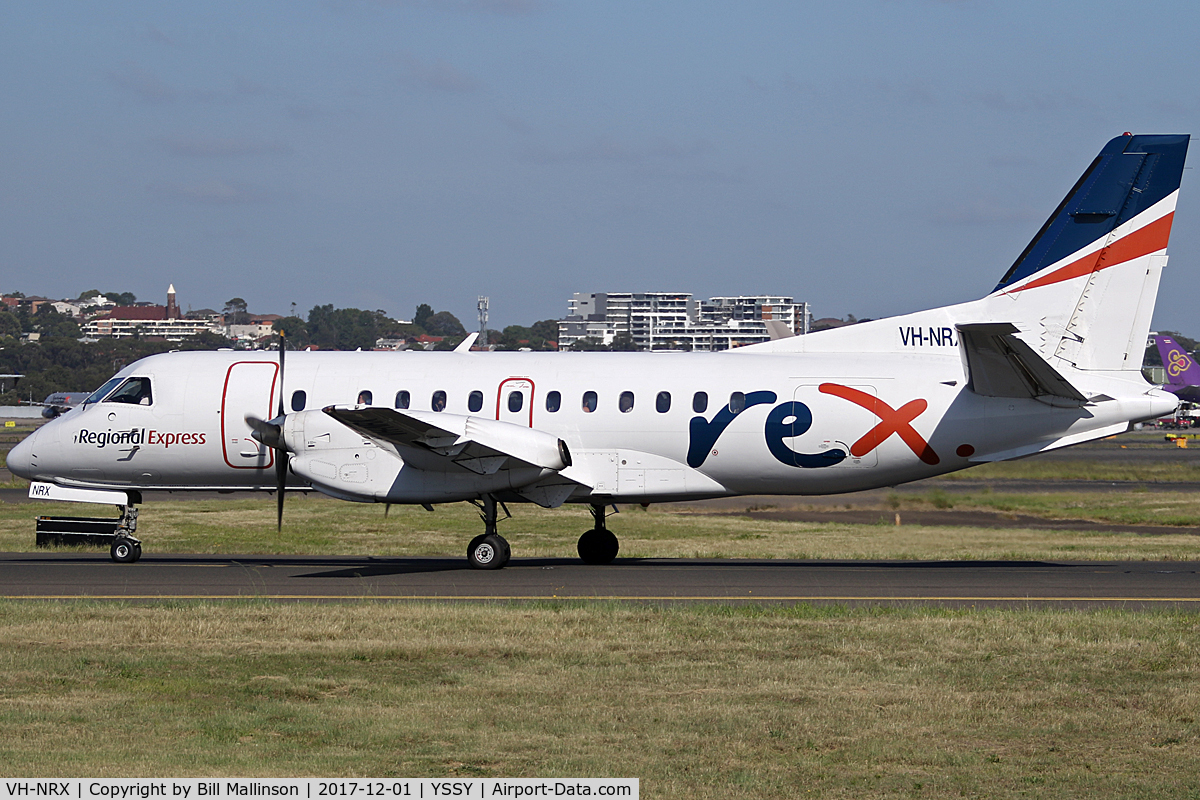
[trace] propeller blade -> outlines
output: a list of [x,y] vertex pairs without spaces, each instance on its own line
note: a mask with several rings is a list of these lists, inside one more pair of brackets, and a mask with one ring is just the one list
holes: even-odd
[[282,528],[285,484],[288,466],[286,449],[280,448],[276,450],[275,470],[276,468],[276,476],[277,520],[277,530],[281,532]]
[[[277,530],[281,532],[282,525],[285,487],[288,467],[287,452],[282,440],[282,435],[277,435],[275,449],[276,488],[277,506]],[[279,387],[278,418],[282,421],[285,415],[284,396],[284,386],[285,344],[286,337],[281,329],[279,347]],[[280,428],[276,427],[276,432],[281,432]]]
[[277,416],[281,417],[285,414],[284,401],[284,377],[285,343],[285,334],[281,329],[280,333],[279,352],[279,396]]

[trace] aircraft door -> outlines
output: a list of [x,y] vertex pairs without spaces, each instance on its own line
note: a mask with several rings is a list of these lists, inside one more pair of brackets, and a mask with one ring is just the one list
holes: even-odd
[[[811,415],[811,425],[801,432],[802,425],[789,418],[783,422],[794,425],[795,436],[783,439],[787,447],[797,453],[816,456],[829,455],[829,464],[822,465],[834,468],[858,468],[875,466],[878,462],[877,450],[873,449],[859,456],[850,452],[854,443],[880,421],[870,410],[858,403],[847,401],[844,397],[821,390],[821,385],[801,385],[795,389],[793,401],[807,407]],[[856,397],[875,397],[877,392],[874,386],[854,383],[846,387],[846,393]]]
[[244,420],[245,414],[250,413],[265,419],[272,419],[276,414],[277,363],[272,361],[244,361],[229,366],[223,389],[221,413],[222,444],[225,463],[234,469],[267,469],[274,465],[274,451],[262,445],[251,436],[251,430]]
[[519,378],[513,377],[501,381],[497,391],[497,420],[527,427],[533,427],[534,385],[532,381],[526,378]]

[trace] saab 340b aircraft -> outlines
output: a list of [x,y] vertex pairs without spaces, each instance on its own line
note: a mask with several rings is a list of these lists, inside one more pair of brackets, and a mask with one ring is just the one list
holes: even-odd
[[136,505],[143,490],[275,491],[281,518],[284,490],[314,490],[348,501],[420,505],[465,501],[479,505],[485,530],[468,545],[470,566],[499,569],[509,559],[509,546],[497,532],[497,505],[524,501],[551,508],[570,502],[590,504],[596,525],[578,540],[579,555],[586,563],[611,563],[619,543],[605,525],[608,506],[759,494],[830,494],[896,485],[991,462],[1027,456],[1123,432],[1133,423],[1173,412],[1177,397],[1145,382],[1140,370],[1189,141],[1188,135],[1125,135],[1110,140],[989,295],[970,302],[709,354],[467,352],[412,355],[378,352],[298,352],[280,353],[181,352],[150,356],[123,369],[89,398],[84,408],[49,422],[10,452],[8,469],[32,482],[31,497],[121,504],[127,522],[111,547],[114,560],[137,561]]

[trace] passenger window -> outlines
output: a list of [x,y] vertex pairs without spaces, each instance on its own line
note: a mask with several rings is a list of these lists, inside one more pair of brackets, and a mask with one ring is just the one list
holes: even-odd
[[397,392],[395,399],[395,409],[408,409],[410,406],[410,393],[406,390],[401,390]]
[[657,394],[656,401],[656,410],[660,413],[666,413],[670,410],[671,404],[671,396],[669,392],[665,391],[661,391]]
[[433,411],[438,412],[444,411],[446,407],[447,396],[445,391],[441,390],[438,390],[433,393],[431,400],[431,407]]
[[357,405],[371,405],[373,400],[373,393],[369,390],[361,390],[357,399]]
[[623,413],[628,413],[634,408],[634,392],[626,391],[621,393],[619,400],[619,410]]
[[745,395],[741,392],[734,392],[730,395],[729,406],[730,411],[735,414],[740,413],[745,407]]
[[550,391],[546,397],[546,410],[549,412],[557,412],[561,406],[561,394],[557,391]]
[[478,412],[482,409],[483,399],[483,395],[481,391],[475,390],[470,393],[468,400],[468,409],[472,412]]
[[510,412],[519,412],[523,406],[523,392],[516,390],[509,393],[507,405]]
[[149,378],[140,377],[136,378],[130,378],[116,390],[113,394],[106,398],[106,402],[110,402],[141,405],[147,406],[152,404],[152,392]]
[[692,406],[695,413],[703,413],[707,410],[708,402],[708,398],[707,393],[701,391],[694,394]]
[[593,391],[588,391],[584,393],[582,400],[582,408],[585,413],[591,413],[595,411],[597,407],[597,393]]
[[295,390],[291,398],[291,409],[296,412],[303,411],[306,404],[306,392],[303,390]]

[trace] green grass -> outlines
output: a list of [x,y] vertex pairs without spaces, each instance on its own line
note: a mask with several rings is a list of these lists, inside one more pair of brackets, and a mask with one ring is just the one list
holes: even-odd
[[[968,480],[991,479],[1068,481],[1072,480],[1154,482],[1200,482],[1200,464],[1182,460],[1169,460],[1148,462],[1122,460],[1119,454],[1097,454],[1097,459],[1077,459],[1031,458],[1014,461],[989,463],[944,476],[943,480]],[[1195,446],[1200,447],[1200,441]]]
[[336,605],[192,604],[131,607],[115,603],[0,603],[0,761],[6,774],[28,776],[445,776],[640,777],[644,797],[1132,797],[1195,797],[1200,790],[1200,616],[1188,613],[811,608],[651,607],[581,604],[484,605],[360,604]]
[[[871,559],[1164,560],[1200,560],[1200,537],[1163,527],[1159,536],[1105,531],[866,524],[788,522],[711,513],[702,506],[631,508],[609,518],[609,527],[620,536],[623,557]],[[265,499],[150,502],[142,507],[138,531],[147,553],[284,554],[464,557],[467,543],[483,526],[474,508],[466,504],[439,506],[431,513],[417,507],[393,507],[385,519],[383,506],[354,504],[314,495],[288,498],[283,533],[276,532],[274,501]],[[1143,524],[1162,504],[1176,501],[1187,509],[1196,504],[1189,494],[1173,499],[1156,494],[1085,497],[1096,509],[1068,507],[1077,497],[1041,501],[1037,495],[1008,502],[1003,495],[941,493],[932,498],[904,498],[898,507],[902,520],[908,507],[973,506],[1040,515],[1122,517],[1130,524]],[[576,506],[549,510],[515,505],[512,518],[499,526],[517,557],[575,558],[577,537],[592,524],[589,510]],[[33,551],[35,515],[110,514],[110,509],[83,504],[0,504],[0,551]],[[1140,509],[1126,505],[1129,496],[1153,504]]]
[[1118,525],[1200,527],[1200,492],[1131,491],[1122,489],[1109,492],[1093,492],[1050,491],[1037,493],[993,492],[987,489],[969,492],[949,492],[941,488],[934,488],[922,494],[889,493],[887,504],[891,509],[922,508],[993,511],[1031,516],[1046,519],[1079,519]]

